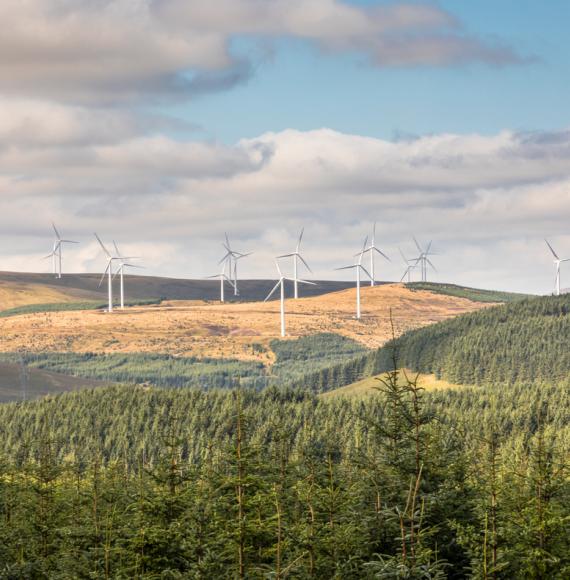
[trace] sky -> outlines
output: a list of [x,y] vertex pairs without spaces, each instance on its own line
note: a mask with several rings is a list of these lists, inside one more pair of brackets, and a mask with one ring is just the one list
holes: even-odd
[[[64,248],[64,270],[97,273],[106,265],[93,231],[110,245],[115,239],[125,253],[140,256],[148,274],[198,279],[218,272],[225,231],[238,251],[255,253],[240,264],[242,277],[275,277],[274,256],[292,251],[301,228],[305,228],[303,254],[318,280],[351,277],[334,269],[351,263],[376,221],[376,243],[392,260],[377,260],[378,278],[399,281],[405,268],[399,249],[409,258],[417,254],[412,235],[423,245],[432,240],[436,270],[428,272],[431,280],[487,288],[547,294],[554,288],[554,268],[545,237],[563,259],[570,255],[570,40],[564,28],[570,18],[570,4],[564,0],[449,0],[408,2],[363,0],[124,0],[3,0],[0,6],[3,33],[0,37],[0,270],[49,271],[50,261],[43,259],[53,244],[52,221],[65,236],[82,243]],[[570,266],[563,265],[562,286],[570,286]]]

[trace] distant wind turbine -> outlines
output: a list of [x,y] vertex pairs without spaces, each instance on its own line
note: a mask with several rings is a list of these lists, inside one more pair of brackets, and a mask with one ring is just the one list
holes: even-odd
[[545,238],[545,241],[552,254],[554,258],[554,262],[556,271],[555,290],[555,295],[560,296],[560,271],[561,263],[565,262],[570,261],[570,259],[560,259],[554,250],[549,242]]
[[114,275],[113,274],[113,278],[119,275],[120,279],[120,308],[124,310],[124,268],[145,268],[142,266],[128,263],[128,260],[137,259],[136,257],[126,257],[122,255],[115,241],[112,241],[115,249],[117,261],[119,262],[119,266]]
[[229,265],[229,277],[233,279],[234,296],[239,296],[237,272],[237,264],[240,259],[250,256],[253,252],[246,253],[238,252],[232,249],[230,243],[227,233],[225,233],[225,243],[222,244],[226,251],[225,256],[220,260],[219,264],[226,263]]
[[410,260],[406,258],[406,257],[400,248],[398,248],[401,256],[405,264],[406,264],[406,268],[399,282],[403,282],[407,275],[407,282],[410,283],[411,281],[411,272],[416,268],[417,264],[417,260]]
[[417,248],[420,253],[418,257],[415,259],[416,265],[420,264],[421,270],[421,281],[426,283],[427,279],[427,274],[428,264],[434,271],[438,271],[430,260],[428,256],[437,255],[434,253],[430,252],[432,244],[432,241],[429,242],[425,249],[422,248],[415,237],[413,235],[413,240]]
[[303,284],[316,285],[315,283],[299,279],[292,279],[284,276],[276,258],[275,263],[280,278],[266,298],[265,303],[271,297],[278,288],[280,288],[280,311],[281,333],[281,337],[285,337],[286,333],[285,318],[285,290],[284,288],[286,280],[294,282],[296,281]]
[[362,265],[362,261],[367,245],[368,241],[368,237],[366,237],[364,242],[363,247],[359,254],[357,254],[358,258],[357,262],[355,264],[335,269],[337,270],[354,269],[356,273],[356,319],[361,319],[361,294],[360,290],[361,284],[361,270],[371,279],[371,275]]
[[[378,248],[377,248],[375,244],[376,230],[376,221],[373,226],[373,231],[370,245],[364,250],[364,254],[369,253],[370,255],[370,285],[375,287],[375,252],[383,257],[388,261],[391,261],[389,257]],[[356,253],[355,257],[359,255]]]
[[304,232],[304,228],[302,228],[300,233],[296,247],[294,252],[287,254],[282,255],[277,257],[277,260],[292,257],[293,259],[293,266],[294,298],[298,299],[299,296],[298,291],[298,272],[299,260],[303,263],[309,272],[312,273],[311,269],[305,260],[300,253],[300,248]]
[[52,270],[54,275],[58,278],[62,279],[62,250],[63,244],[67,243],[71,243],[76,244],[80,242],[64,239],[63,240],[54,223],[52,223],[52,227],[54,231],[56,237],[53,244],[52,252],[45,257],[45,259],[52,258]]
[[[229,283],[232,288],[234,285],[233,279],[226,274],[226,269],[228,264],[228,260],[223,259],[223,264],[222,269],[220,273],[212,276],[208,276],[207,279],[212,279],[216,278],[220,280],[220,300],[223,304],[225,301],[225,282]],[[231,262],[230,264],[230,275],[231,277]]]
[[106,275],[108,276],[108,311],[109,313],[113,312],[113,292],[112,281],[114,277],[113,272],[113,262],[121,262],[134,258],[132,257],[113,256],[105,246],[97,234],[95,233],[96,238],[107,258],[107,264],[98,285],[99,288],[102,284]]

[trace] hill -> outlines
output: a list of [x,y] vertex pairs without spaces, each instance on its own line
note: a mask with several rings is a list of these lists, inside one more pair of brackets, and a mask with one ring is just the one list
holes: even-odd
[[570,295],[564,295],[557,297],[536,297],[472,313],[425,328],[408,332],[372,355],[375,360],[374,367],[380,370],[391,368],[394,348],[400,364],[422,373],[433,374],[453,383],[468,384],[509,383],[520,381],[551,380],[565,380],[570,374]]
[[[25,350],[29,352],[157,353],[184,356],[252,360],[270,363],[274,359],[269,343],[279,336],[279,302],[226,303],[198,301],[166,301],[159,305],[128,308],[110,315],[101,311],[71,311],[32,313],[0,319],[0,331],[3,337],[0,347],[1,352]],[[420,291],[411,291],[398,283],[362,288],[363,319],[354,319],[355,289],[287,301],[287,334],[292,338],[322,333],[336,333],[356,341],[369,348],[379,347],[392,337],[391,315],[398,334],[487,306],[466,299]]]
[[[0,310],[31,304],[78,302],[92,301],[100,304],[106,300],[106,285],[99,288],[100,274],[66,274],[59,280],[51,274],[0,272]],[[193,279],[182,279],[133,275],[125,275],[126,294],[129,300],[219,300],[219,282],[215,280]],[[275,280],[239,280],[240,295],[235,297],[226,291],[226,301],[259,301],[264,299],[275,284]],[[303,287],[304,296],[316,296],[352,287],[354,283],[339,281],[322,281],[317,281],[315,286]]]
[[425,282],[413,282],[411,283],[406,283],[406,287],[415,290],[424,290],[440,294],[461,297],[477,302],[504,303],[519,301],[532,296],[526,294],[489,290],[480,289],[445,283]]

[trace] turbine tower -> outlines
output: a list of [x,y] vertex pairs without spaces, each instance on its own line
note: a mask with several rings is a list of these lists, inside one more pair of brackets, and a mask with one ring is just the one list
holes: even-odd
[[135,259],[139,259],[135,257],[126,257],[122,255],[115,241],[113,243],[115,250],[118,263],[119,261],[119,266],[115,273],[113,276],[114,279],[118,274],[120,278],[120,308],[124,310],[124,267],[137,268],[145,268],[142,266],[128,263],[128,260]]
[[357,262],[355,264],[335,269],[338,270],[355,269],[356,273],[356,319],[361,320],[361,298],[360,294],[361,280],[361,271],[363,271],[370,279],[371,277],[370,273],[366,270],[362,264],[362,260],[367,246],[368,241],[368,237],[366,237],[364,242],[363,247],[359,254],[357,254],[358,258]]
[[[375,245],[376,229],[376,222],[374,222],[372,236],[370,245],[364,250],[364,254],[369,253],[370,255],[370,285],[375,287],[375,252],[383,257],[388,261],[391,261],[389,257],[385,254]],[[356,253],[355,257],[359,255]]]
[[570,259],[560,259],[548,241],[545,238],[545,241],[552,254],[554,258],[554,262],[556,271],[555,290],[555,295],[560,296],[560,271],[561,263],[564,262],[570,261]]
[[67,243],[71,243],[76,244],[80,242],[64,239],[63,240],[54,223],[52,223],[52,227],[56,236],[53,245],[52,252],[45,257],[45,259],[52,258],[52,269],[54,276],[60,279],[62,278],[62,250],[63,244]]
[[[226,267],[228,263],[225,259],[221,272],[219,274],[206,277],[209,279],[216,279],[216,278],[220,280],[220,300],[223,304],[225,301],[225,282],[229,283],[232,288],[233,286],[233,281],[226,273]],[[230,276],[231,274],[231,264],[230,266]]]
[[113,262],[121,259],[112,255],[104,245],[96,232],[95,236],[107,258],[107,264],[105,269],[99,282],[98,286],[99,288],[102,284],[106,275],[108,276],[108,312],[111,313],[113,312],[113,291],[112,287],[113,271]]
[[276,258],[275,263],[279,276],[279,280],[268,295],[265,300],[266,303],[278,288],[280,288],[280,313],[281,333],[281,337],[286,337],[285,314],[285,293],[284,286],[286,280],[294,282],[296,281],[303,284],[316,285],[315,283],[309,281],[293,279],[285,277],[282,272]]
[[430,260],[428,256],[437,255],[434,253],[430,252],[432,244],[432,241],[429,242],[425,249],[422,248],[414,236],[413,235],[413,240],[420,254],[415,260],[415,265],[420,264],[421,270],[421,282],[427,282],[427,276],[428,264],[434,271],[438,271]]
[[299,260],[303,263],[309,272],[312,273],[311,269],[305,260],[300,253],[300,248],[304,232],[304,228],[302,228],[300,233],[296,247],[294,252],[288,254],[282,255],[277,257],[277,260],[292,257],[293,259],[293,266],[294,298],[298,300],[298,272]]
[[250,256],[253,252],[243,253],[232,250],[227,233],[225,233],[225,243],[222,244],[226,251],[225,256],[220,260],[219,264],[226,262],[229,266],[229,277],[233,279],[234,297],[239,295],[237,280],[237,264],[240,259]]

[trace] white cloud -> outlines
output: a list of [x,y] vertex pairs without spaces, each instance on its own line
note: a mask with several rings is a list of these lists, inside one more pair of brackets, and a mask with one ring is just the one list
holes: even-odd
[[[562,253],[570,254],[570,237],[566,235],[570,215],[570,132],[521,134],[505,131],[493,136],[443,134],[396,142],[340,133],[327,129],[305,132],[290,130],[241,141],[232,146],[169,138],[159,133],[149,135],[127,119],[112,118],[122,130],[106,132],[96,120],[84,126],[82,109],[57,110],[37,136],[30,132],[14,108],[11,115],[0,115],[0,134],[12,134],[12,144],[0,151],[0,270],[19,264],[27,269],[50,245],[50,220],[56,221],[69,236],[83,240],[82,248],[69,248],[68,263],[78,270],[98,269],[91,233],[98,230],[105,239],[117,239],[132,251],[145,256],[149,274],[204,276],[217,268],[223,232],[228,231],[243,250],[255,250],[255,256],[243,264],[244,276],[273,276],[272,257],[289,249],[302,225],[306,226],[306,253],[318,277],[336,277],[333,268],[351,259],[374,220],[378,221],[378,238],[395,262],[382,264],[382,276],[398,280],[402,272],[397,246],[412,254],[411,233],[424,240],[434,239],[440,279],[487,287],[549,291],[552,266],[542,238],[549,235]],[[41,114],[31,108],[31,117]]]

